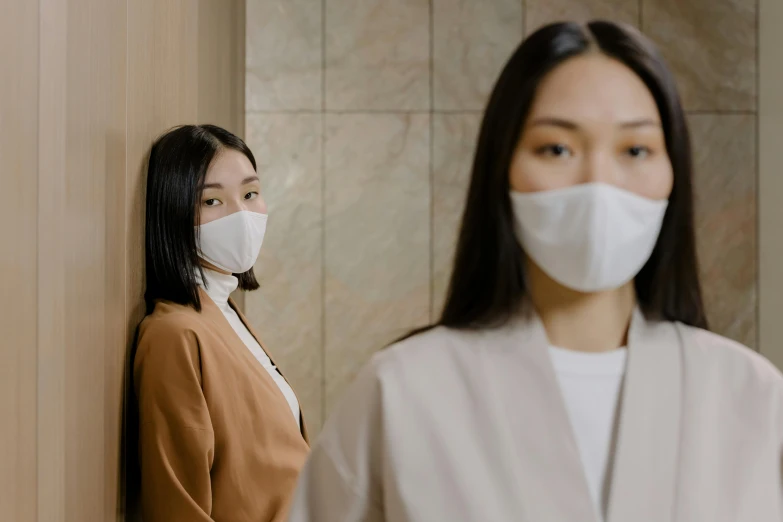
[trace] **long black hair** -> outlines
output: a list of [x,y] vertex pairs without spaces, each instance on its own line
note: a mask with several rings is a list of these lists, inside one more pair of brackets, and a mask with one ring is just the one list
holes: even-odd
[[650,258],[634,279],[639,306],[647,318],[676,321],[703,328],[707,325],[699,282],[694,231],[690,142],[686,120],[673,76],[652,42],[633,27],[604,21],[594,21],[584,25],[569,23],[550,24],[531,34],[514,53],[503,70],[490,97],[481,126],[445,305],[437,325],[460,329],[472,329],[501,325],[522,310],[528,293],[525,283],[523,250],[516,236],[509,190],[509,167],[539,84],[548,73],[570,58],[590,52],[600,52],[622,62],[640,77],[654,97],[662,122],[667,150],[673,169],[673,187],[659,237]]
[[[146,251],[146,285],[145,298],[148,314],[152,311],[156,300],[161,299],[191,306],[200,312],[201,306],[196,275],[201,270],[194,227],[199,222],[200,202],[207,169],[220,152],[227,149],[238,151],[246,156],[255,170],[257,166],[253,154],[241,138],[220,127],[212,125],[185,125],[171,129],[155,141],[151,148],[147,173],[145,241]],[[259,286],[252,269],[237,275],[242,290],[256,290]]]

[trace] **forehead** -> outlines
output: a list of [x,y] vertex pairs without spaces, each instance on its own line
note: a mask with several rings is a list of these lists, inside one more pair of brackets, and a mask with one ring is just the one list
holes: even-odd
[[570,59],[558,66],[545,77],[539,86],[531,109],[530,118],[542,117],[558,117],[570,120],[613,122],[637,119],[660,119],[654,98],[642,80],[628,67],[616,60],[599,53],[592,53]]
[[207,170],[204,183],[228,182],[233,179],[242,180],[256,173],[247,157],[241,152],[231,149],[224,149],[217,154]]

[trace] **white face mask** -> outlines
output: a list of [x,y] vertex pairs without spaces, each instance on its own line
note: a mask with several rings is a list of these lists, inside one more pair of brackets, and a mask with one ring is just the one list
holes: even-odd
[[528,193],[510,192],[517,225],[518,236],[525,251],[536,264],[555,281],[571,289],[583,292],[593,292],[617,288],[632,280],[647,262],[656,244],[668,203],[667,200],[651,200],[611,185],[600,183],[588,183],[555,190]]
[[196,227],[197,241],[199,245],[199,256],[219,268],[235,274],[247,272],[254,266],[261,248],[265,233],[268,215],[249,211],[240,211]]

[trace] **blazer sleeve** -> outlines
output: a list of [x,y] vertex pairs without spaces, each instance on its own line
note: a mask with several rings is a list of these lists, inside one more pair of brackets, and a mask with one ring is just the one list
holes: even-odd
[[380,385],[374,360],[364,368],[346,392],[327,422],[312,449],[307,462],[300,474],[289,512],[288,522],[312,522],[329,521],[352,522],[382,522],[386,520],[382,496],[382,455],[381,445],[383,440]]
[[144,522],[202,522],[211,521],[212,498],[210,472],[214,456],[214,436],[205,398],[202,391],[199,346],[196,336],[192,331],[166,321],[156,320],[141,331],[134,363],[134,383],[139,409],[139,448],[141,483],[141,509]]

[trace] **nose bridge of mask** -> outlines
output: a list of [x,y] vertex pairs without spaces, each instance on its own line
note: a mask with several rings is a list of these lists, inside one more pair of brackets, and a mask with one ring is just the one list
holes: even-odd
[[601,214],[600,228],[595,230],[599,235],[600,241],[596,241],[595,247],[604,250],[594,252],[594,259],[601,260],[595,267],[600,273],[599,277],[603,279],[611,278],[611,272],[615,257],[622,255],[618,250],[623,243],[623,238],[617,235],[621,234],[622,227],[613,226],[612,219],[618,219],[623,216],[622,207],[624,203],[622,199],[621,190],[611,185],[600,185],[595,192],[597,212]]
[[[601,259],[601,252],[608,248],[606,230],[608,226],[608,213],[607,202],[603,196],[600,184],[585,184],[580,187],[585,193],[581,200],[581,204],[585,206],[587,228],[582,228],[585,236],[581,239],[585,252],[585,259]],[[606,263],[585,263],[586,277],[591,278],[598,276],[604,272]]]

